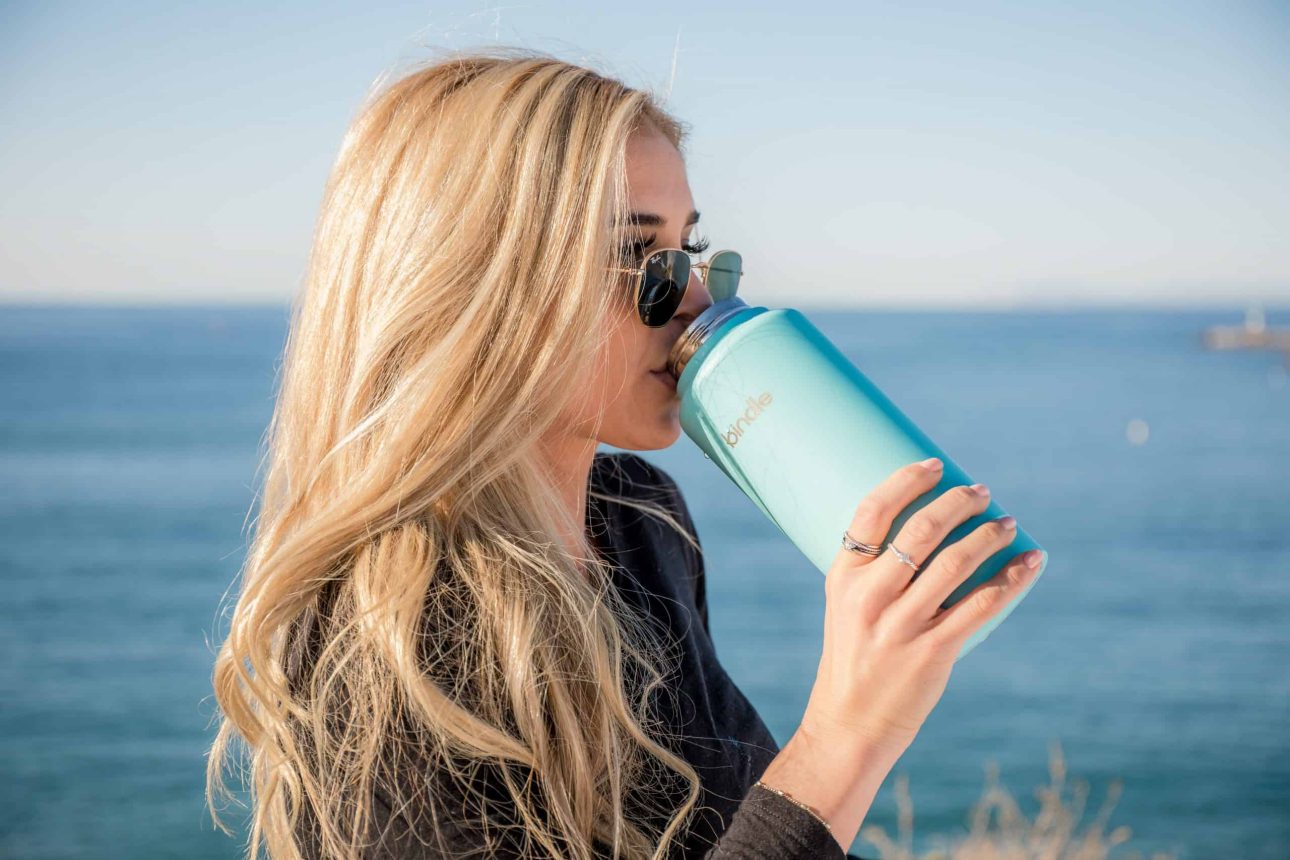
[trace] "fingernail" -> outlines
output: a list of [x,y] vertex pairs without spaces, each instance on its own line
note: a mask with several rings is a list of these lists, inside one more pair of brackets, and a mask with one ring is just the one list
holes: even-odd
[[935,471],[940,470],[943,466],[942,461],[936,457],[932,457],[921,462],[920,465],[930,471]]
[[1043,556],[1043,552],[1038,549],[1033,549],[1023,554],[1023,561],[1026,566],[1033,569],[1038,568]]
[[988,495],[988,488],[983,483],[978,483],[971,485],[970,489],[980,496],[984,496]]
[[1004,515],[995,521],[1004,528],[1010,529],[1015,527],[1016,523],[1015,517],[1011,515]]

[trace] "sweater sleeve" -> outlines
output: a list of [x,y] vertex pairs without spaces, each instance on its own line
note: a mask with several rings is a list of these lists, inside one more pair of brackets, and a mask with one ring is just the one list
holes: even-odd
[[704,860],[767,860],[772,857],[787,860],[823,860],[827,858],[849,858],[825,825],[813,815],[780,795],[754,784],[736,811],[729,826],[712,849],[706,854]]

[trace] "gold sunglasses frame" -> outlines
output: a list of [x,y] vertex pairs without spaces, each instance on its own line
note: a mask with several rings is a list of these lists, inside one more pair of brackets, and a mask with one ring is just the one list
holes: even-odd
[[[621,273],[632,274],[637,276],[634,292],[634,300],[639,309],[640,294],[643,287],[645,266],[648,260],[657,254],[667,251],[676,251],[690,257],[695,256],[681,248],[661,248],[650,252],[640,266],[633,268],[614,267],[609,271]],[[737,275],[741,278],[744,273],[742,269],[742,253],[729,248],[710,253],[708,262],[698,263],[690,262],[691,270],[700,270],[700,280],[706,286],[707,275],[711,260],[721,254],[726,253],[734,253],[739,254],[741,268]],[[684,300],[685,292],[688,288],[689,280],[687,276],[685,287],[680,298]]]

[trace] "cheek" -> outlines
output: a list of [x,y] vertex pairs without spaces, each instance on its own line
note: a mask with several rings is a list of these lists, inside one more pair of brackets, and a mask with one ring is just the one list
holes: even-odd
[[632,328],[632,323],[640,324],[634,319],[619,321],[606,336],[593,367],[580,391],[574,395],[575,411],[580,419],[590,419],[601,413],[615,411],[638,397],[641,381],[650,382],[646,373],[644,342]]
[[626,379],[642,369],[646,349],[649,345],[646,328],[642,325],[633,309],[630,314],[624,312],[616,315],[612,326],[607,334],[602,346],[600,362],[604,375],[616,382]]
[[600,370],[602,386],[602,395],[610,402],[629,395],[630,390],[638,384],[642,368],[642,357],[638,350],[638,344],[630,337],[614,337],[608,341],[601,361]]

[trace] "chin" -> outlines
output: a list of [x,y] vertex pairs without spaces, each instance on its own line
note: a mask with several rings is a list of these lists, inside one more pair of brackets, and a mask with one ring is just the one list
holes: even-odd
[[656,413],[651,421],[647,421],[645,416],[641,416],[635,421],[629,434],[624,434],[620,442],[612,438],[601,440],[613,446],[627,450],[644,451],[659,450],[667,448],[674,444],[681,435],[682,431],[679,420],[679,411],[674,408],[660,414]]
[[646,445],[640,450],[658,450],[670,447],[676,442],[682,433],[682,429],[676,416],[673,415],[665,420],[657,433],[653,434]]

